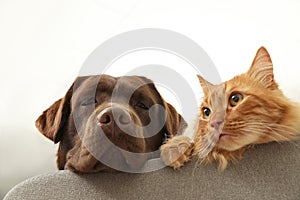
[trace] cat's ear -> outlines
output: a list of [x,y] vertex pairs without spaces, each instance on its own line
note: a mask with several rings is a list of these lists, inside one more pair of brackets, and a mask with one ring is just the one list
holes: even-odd
[[214,85],[208,81],[203,78],[202,76],[198,75],[197,76],[198,78],[201,86],[203,90],[204,93],[207,94],[208,94],[211,89]]
[[260,47],[262,48],[259,48],[254,59],[250,68],[247,73],[249,77],[261,83],[262,84],[267,88],[274,89],[278,87],[274,79],[273,68],[273,64],[269,54],[265,47]]

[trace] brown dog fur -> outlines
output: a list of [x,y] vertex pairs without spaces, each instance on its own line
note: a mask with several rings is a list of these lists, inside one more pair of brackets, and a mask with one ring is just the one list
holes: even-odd
[[[114,171],[111,167],[104,164],[96,158],[105,156],[109,157],[117,163],[123,164],[127,164],[129,168],[141,168],[146,161],[156,156],[151,153],[159,149],[166,137],[171,137],[177,134],[180,135],[187,125],[183,118],[177,112],[173,106],[164,101],[152,81],[144,77],[134,76],[120,77],[114,77],[106,75],[99,76],[89,76],[77,78],[67,92],[65,96],[57,101],[46,110],[43,113],[36,121],[36,126],[41,133],[55,143],[60,143],[57,154],[57,164],[59,169],[69,169],[75,171],[83,172]],[[152,131],[147,129],[137,130],[131,126],[126,126],[127,130],[134,135],[128,135],[115,123],[114,119],[109,119],[109,125],[105,123],[105,118],[101,119],[104,123],[99,122],[99,114],[106,109],[118,109],[129,113],[131,121],[138,126],[146,126],[151,122],[154,127],[162,127],[158,132],[150,137],[145,136]],[[104,141],[108,139],[113,144],[126,151],[136,153],[150,153],[149,157],[141,159],[142,160],[129,158],[123,153],[112,152],[110,147]],[[149,108],[155,105],[160,105],[164,108],[164,112],[160,112],[156,109],[152,109],[153,114],[152,123],[149,114]],[[128,96],[127,91],[133,90],[136,85],[141,85],[132,94],[127,103],[124,97]],[[99,134],[100,130],[104,131],[104,135]],[[113,93],[118,98],[112,99]],[[97,152],[90,152],[91,148]]]

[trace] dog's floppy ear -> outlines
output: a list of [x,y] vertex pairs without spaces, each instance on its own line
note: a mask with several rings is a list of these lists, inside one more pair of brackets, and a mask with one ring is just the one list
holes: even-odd
[[187,127],[187,124],[183,117],[180,115],[172,105],[166,102],[165,104],[166,116],[166,120],[164,128],[167,135],[167,137],[172,137],[176,135],[182,135],[184,131]]
[[67,92],[65,96],[57,101],[46,110],[43,113],[36,121],[35,124],[38,130],[45,136],[56,143],[58,143],[61,139],[64,125],[68,118],[70,114],[70,103],[73,91],[73,84]]

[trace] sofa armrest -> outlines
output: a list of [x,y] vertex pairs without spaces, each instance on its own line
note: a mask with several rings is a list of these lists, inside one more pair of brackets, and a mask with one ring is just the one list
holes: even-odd
[[228,168],[222,173],[218,172],[216,164],[204,165],[199,165],[195,158],[179,170],[174,170],[168,167],[155,171],[142,174],[112,173],[82,174],[78,174],[67,171],[59,171],[55,173],[43,174],[27,180],[17,185],[6,195],[5,200],[50,199],[155,199],[262,199],[300,199],[300,141],[293,143],[286,143],[282,144],[272,143],[263,145],[259,145],[246,151],[243,159],[236,164],[230,164]]

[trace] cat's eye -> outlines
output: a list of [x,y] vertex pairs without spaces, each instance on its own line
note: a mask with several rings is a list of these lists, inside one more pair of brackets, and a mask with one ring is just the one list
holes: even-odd
[[229,99],[229,103],[231,107],[233,107],[239,104],[243,99],[243,95],[239,93],[235,93],[231,95]]
[[82,102],[81,105],[82,106],[87,106],[92,105],[97,103],[96,99],[95,98],[92,98],[88,99]]
[[209,108],[205,107],[202,109],[203,114],[203,118],[206,119],[210,116],[211,112],[211,110]]

